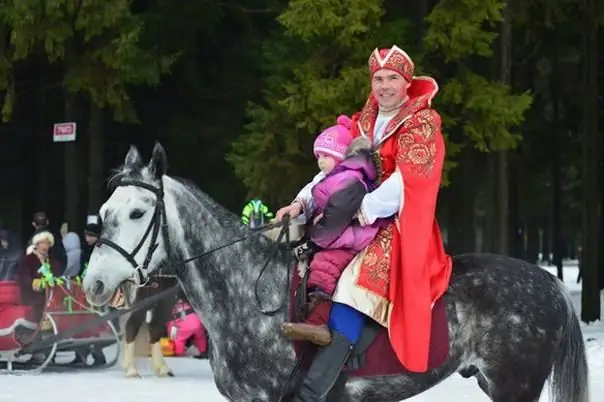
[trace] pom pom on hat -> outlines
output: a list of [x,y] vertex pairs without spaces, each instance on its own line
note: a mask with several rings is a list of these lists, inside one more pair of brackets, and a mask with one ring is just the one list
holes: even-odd
[[349,130],[353,129],[352,128],[352,123],[353,123],[352,119],[345,115],[341,115],[336,119],[337,124],[343,126]]

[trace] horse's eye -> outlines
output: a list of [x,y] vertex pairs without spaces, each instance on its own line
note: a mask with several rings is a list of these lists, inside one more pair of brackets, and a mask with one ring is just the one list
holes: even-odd
[[136,209],[131,212],[129,217],[134,220],[142,218],[145,213],[146,212],[140,209]]

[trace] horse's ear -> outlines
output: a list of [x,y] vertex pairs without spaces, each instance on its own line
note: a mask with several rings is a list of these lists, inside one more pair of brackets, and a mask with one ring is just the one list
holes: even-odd
[[140,154],[136,146],[132,145],[131,145],[125,159],[124,165],[131,168],[140,168],[142,165],[142,159]]
[[166,152],[160,143],[156,143],[152,153],[151,159],[148,167],[150,172],[156,179],[160,179],[160,178],[167,173],[167,168],[168,168]]

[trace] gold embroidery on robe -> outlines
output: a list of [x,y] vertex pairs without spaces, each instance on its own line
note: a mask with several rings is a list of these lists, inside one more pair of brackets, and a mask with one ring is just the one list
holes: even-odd
[[437,150],[435,139],[435,135],[437,130],[434,120],[434,116],[432,110],[426,109],[417,113],[409,123],[413,125],[403,134],[399,135],[398,141],[399,151],[397,154],[397,164],[402,164],[407,166],[403,174],[414,174],[425,177],[429,176],[433,169]]
[[391,261],[390,254],[394,225],[390,224],[386,227],[381,229],[374,240],[370,244],[367,249],[357,281],[357,285],[370,291],[382,297],[387,298],[389,286],[390,268]]

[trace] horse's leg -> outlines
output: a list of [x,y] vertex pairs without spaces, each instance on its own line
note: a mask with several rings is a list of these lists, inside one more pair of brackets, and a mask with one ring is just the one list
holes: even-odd
[[155,374],[160,377],[174,377],[173,373],[167,365],[164,358],[160,341],[165,331],[165,325],[168,320],[166,314],[167,307],[163,305],[166,303],[161,303],[153,309],[151,322],[149,324],[149,332],[151,348],[152,368]]
[[128,319],[125,326],[124,345],[123,367],[126,377],[131,378],[141,378],[134,364],[135,360],[136,346],[135,340],[145,317],[145,311],[135,311]]
[[480,388],[488,395],[493,402],[538,402],[548,376],[547,372],[537,373],[531,373],[527,372],[521,373],[522,369],[512,368],[509,366],[504,365],[494,369],[487,369],[484,374],[481,372],[476,375]]

